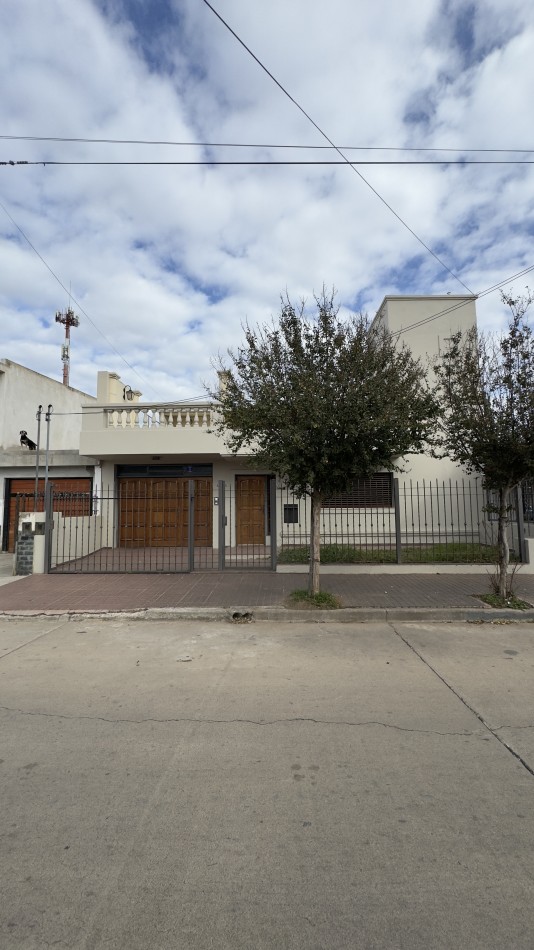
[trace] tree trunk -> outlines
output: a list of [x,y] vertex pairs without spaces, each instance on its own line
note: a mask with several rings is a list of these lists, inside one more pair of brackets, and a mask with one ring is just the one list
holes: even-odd
[[505,600],[507,590],[507,577],[509,561],[509,547],[507,533],[508,513],[510,489],[507,487],[499,489],[498,541],[498,574],[499,596]]
[[311,495],[311,530],[310,553],[310,563],[308,585],[308,594],[318,594],[320,587],[320,517],[322,506],[322,496],[319,492],[313,491]]

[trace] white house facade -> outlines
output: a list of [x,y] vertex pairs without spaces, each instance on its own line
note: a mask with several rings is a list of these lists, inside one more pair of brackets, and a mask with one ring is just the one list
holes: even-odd
[[[208,402],[140,402],[140,393],[132,391],[115,373],[98,373],[97,404],[84,405],[80,438],[80,454],[97,459],[101,469],[103,502],[94,517],[102,519],[94,533],[94,545],[119,547],[166,548],[186,545],[191,538],[189,527],[190,489],[194,487],[194,546],[217,551],[223,529],[228,550],[253,546],[267,551],[281,544],[300,546],[309,540],[309,508],[306,499],[297,499],[274,487],[273,473],[254,470],[246,453],[236,456],[230,453],[224,439],[212,429],[216,407]],[[424,484],[424,507],[435,504],[431,489],[435,480],[465,483],[466,473],[449,460],[414,454],[401,461],[404,470],[395,486],[391,473],[379,473],[371,479],[358,479],[352,490],[328,503],[323,513],[322,530],[325,541],[343,534],[344,540],[364,544],[379,530],[386,544],[395,544],[394,490],[405,496]],[[450,334],[476,326],[475,298],[471,296],[445,297],[387,296],[374,319],[382,323],[424,361],[437,354]],[[428,531],[428,516],[415,528],[404,497],[404,533]],[[471,521],[480,517],[482,495],[475,512],[470,498]],[[440,514],[440,527],[453,519],[453,512]],[[222,501],[226,504],[224,519],[220,517]]]

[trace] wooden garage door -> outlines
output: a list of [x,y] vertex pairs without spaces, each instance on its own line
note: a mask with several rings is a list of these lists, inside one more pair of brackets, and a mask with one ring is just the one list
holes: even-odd
[[[186,547],[188,543],[189,479],[177,478],[124,478],[119,481],[120,499],[120,545],[124,547]],[[195,546],[212,546],[212,480],[208,478],[194,478],[195,488],[194,527]]]
[[[58,478],[54,477],[49,479],[55,485],[55,492],[60,494],[54,498],[54,510],[69,516],[91,514],[92,478]],[[8,513],[8,551],[13,552],[15,539],[17,502],[16,494],[19,494],[18,505],[19,512],[33,511],[35,483],[35,479],[12,479],[10,483]],[[38,486],[37,511],[44,511],[44,479],[39,479]]]
[[237,544],[264,544],[266,537],[266,476],[236,476],[236,504]]

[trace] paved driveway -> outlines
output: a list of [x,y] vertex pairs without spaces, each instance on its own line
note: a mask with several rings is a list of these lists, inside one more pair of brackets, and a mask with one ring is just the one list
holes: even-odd
[[35,619],[0,624],[1,795],[3,838],[0,945],[8,950],[38,950],[50,946],[72,950],[242,950],[371,950],[532,949],[534,853],[534,702],[533,698],[534,632],[530,625],[392,625],[164,623]]

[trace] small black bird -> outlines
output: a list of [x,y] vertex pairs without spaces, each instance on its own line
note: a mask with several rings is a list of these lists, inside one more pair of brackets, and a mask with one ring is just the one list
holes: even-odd
[[20,442],[21,446],[26,446],[30,450],[36,450],[36,443],[31,440],[28,436],[26,430],[20,430]]

